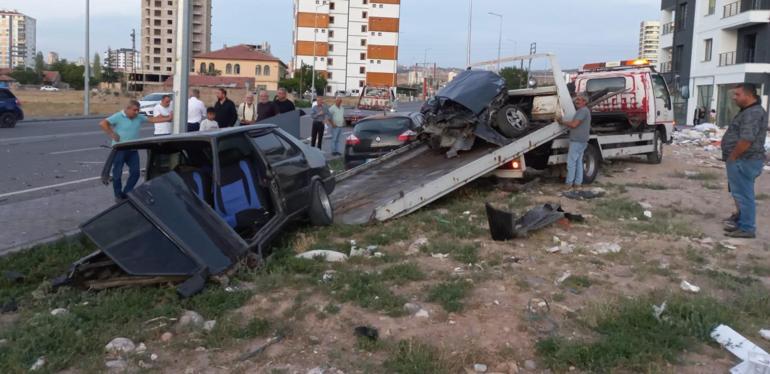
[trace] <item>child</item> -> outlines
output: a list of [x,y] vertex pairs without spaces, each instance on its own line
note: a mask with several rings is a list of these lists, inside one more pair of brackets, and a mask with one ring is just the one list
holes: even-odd
[[200,132],[207,131],[211,131],[219,129],[218,123],[214,120],[216,115],[216,111],[213,107],[207,108],[207,119],[203,120],[200,124]]

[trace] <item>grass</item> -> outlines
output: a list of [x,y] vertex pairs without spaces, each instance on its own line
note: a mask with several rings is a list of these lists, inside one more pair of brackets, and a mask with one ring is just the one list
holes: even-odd
[[755,199],[758,201],[770,200],[770,195],[768,194],[762,193],[758,193],[760,194],[756,194]]
[[377,311],[381,311],[391,316],[401,316],[405,314],[403,306],[407,301],[404,297],[396,295],[390,290],[388,282],[383,281],[383,277],[375,272],[367,272],[359,270],[345,270],[337,273],[330,285],[330,289],[334,292],[334,296],[343,302],[351,302],[363,308]]
[[710,172],[695,172],[689,175],[684,172],[676,172],[671,176],[678,178],[701,181],[716,181],[720,179],[720,177],[718,174]]
[[584,290],[590,287],[594,282],[589,277],[580,275],[572,275],[560,284],[565,289],[571,290],[579,294]]
[[699,237],[703,235],[696,226],[672,213],[665,211],[655,211],[652,219],[627,222],[626,226],[633,231],[664,235],[669,235],[679,237]]
[[460,312],[464,307],[463,300],[470,292],[472,288],[472,284],[470,282],[463,280],[452,280],[450,281],[446,281],[433,286],[428,290],[427,301],[438,303],[448,312]]
[[654,190],[656,190],[660,191],[670,189],[667,186],[660,184],[648,182],[643,182],[639,183],[629,183],[625,184],[625,186],[635,188]]
[[438,350],[431,346],[410,340],[399,342],[387,360],[382,364],[388,373],[407,374],[440,374],[450,372],[451,369]]
[[466,264],[472,264],[478,262],[478,245],[474,243],[470,244],[456,241],[441,240],[436,242],[430,242],[429,245],[423,248],[423,252],[432,253],[439,253],[448,254],[456,261]]
[[410,282],[425,280],[425,275],[415,263],[402,263],[385,268],[380,275],[382,281],[394,283],[400,285]]
[[638,202],[629,199],[619,198],[614,199],[602,199],[597,202],[594,210],[594,214],[601,219],[608,220],[617,220],[621,218],[628,219],[634,217],[638,218],[643,217],[644,209],[640,206]]
[[713,190],[720,190],[724,188],[720,185],[716,183],[710,182],[705,182],[701,185],[704,189]]

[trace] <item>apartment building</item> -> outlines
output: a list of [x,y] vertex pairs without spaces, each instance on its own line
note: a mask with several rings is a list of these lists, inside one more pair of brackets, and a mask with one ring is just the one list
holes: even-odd
[[640,26],[639,47],[639,58],[645,59],[649,60],[652,64],[656,65],[659,60],[658,55],[660,47],[660,33],[661,25],[659,21],[643,21]]
[[36,53],[36,20],[15,10],[10,10],[0,9],[0,68],[7,68],[12,69],[21,66],[34,67],[34,60]]
[[770,0],[662,0],[661,70],[677,90],[679,105],[675,107],[678,123],[693,124],[696,109],[700,107],[708,111],[714,108],[717,112],[717,124],[726,126],[740,109],[732,102],[730,90],[738,83],[749,82],[759,85],[763,106],[767,109],[770,90],[770,47]]
[[105,67],[109,67],[116,71],[124,72],[137,71],[141,69],[141,52],[133,50],[129,48],[121,48],[119,49],[110,49],[103,53],[103,64]]
[[305,65],[313,66],[327,78],[328,84],[324,89],[328,95],[341,91],[350,92],[366,85],[383,86],[396,86],[400,19],[400,0],[294,0],[294,15],[295,29],[293,34],[294,54],[291,64],[292,70],[296,70]]
[[55,64],[55,63],[59,62],[60,58],[58,53],[56,52],[50,51],[47,56],[46,63],[49,65]]
[[[141,76],[136,78],[146,84],[161,84],[170,76],[174,74],[174,60],[176,49],[177,0],[141,0],[142,25],[141,30]],[[192,0],[192,16],[191,55],[209,52],[211,44],[211,18],[212,0]]]

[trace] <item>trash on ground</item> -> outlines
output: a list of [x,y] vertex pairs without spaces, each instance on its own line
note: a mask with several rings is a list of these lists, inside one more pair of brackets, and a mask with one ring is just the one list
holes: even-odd
[[368,326],[359,326],[354,328],[354,335],[358,337],[363,337],[368,339],[372,341],[377,341],[379,337],[379,332],[376,328]]
[[270,338],[262,345],[253,350],[247,352],[238,357],[238,361],[244,361],[249,359],[265,351],[269,347],[283,340],[284,337],[281,335],[277,335]]
[[427,237],[419,237],[419,238],[414,241],[414,242],[410,244],[406,252],[407,255],[414,255],[419,253],[422,248],[426,247],[429,243],[429,241]]
[[307,252],[301,253],[294,257],[311,260],[316,259],[322,259],[328,262],[343,262],[347,260],[348,256],[340,252],[328,250],[312,250]]
[[638,202],[639,205],[642,209],[647,210],[652,210],[653,208],[652,204],[645,202]]
[[697,286],[693,284],[692,284],[685,280],[681,280],[683,281],[680,284],[680,288],[685,291],[689,292],[696,293],[700,292],[701,288]]
[[557,286],[561,285],[562,283],[572,276],[571,272],[569,271],[565,271],[561,276],[554,281],[554,285]]
[[564,212],[559,204],[544,204],[531,209],[519,218],[515,218],[514,213],[496,208],[491,203],[486,203],[486,211],[490,230],[493,240],[498,241],[504,241],[527,236],[529,232],[544,228],[566,218],[572,221],[573,220],[579,221],[582,217]]
[[653,213],[649,210],[645,210],[643,213],[643,214],[646,218],[651,219],[653,215]]
[[418,318],[429,318],[430,316],[429,312],[428,311],[424,309],[420,309],[414,316]]
[[613,243],[601,242],[593,245],[592,250],[591,248],[591,253],[596,255],[600,255],[612,253],[619,253],[623,248],[617,243]]
[[585,189],[577,190],[571,190],[563,192],[562,196],[572,199],[581,200],[587,200],[602,197],[608,192],[602,188],[596,187],[591,189],[583,190]]
[[118,337],[110,341],[105,347],[106,351],[113,354],[130,353],[134,351],[136,347],[133,341],[127,338]]
[[761,374],[770,373],[770,355],[764,350],[747,339],[731,328],[725,325],[719,325],[711,332],[711,337],[743,362],[729,370],[731,374],[753,374],[757,373]]
[[432,253],[431,256],[431,257],[441,259],[445,259],[449,257],[449,254],[436,253]]
[[759,331],[759,335],[766,340],[770,340],[770,329],[763,329]]
[[653,315],[658,321],[662,321],[661,317],[662,315],[665,311],[667,307],[667,303],[665,300],[660,306],[654,305],[652,306],[653,310]]
[[41,356],[36,360],[30,368],[29,370],[32,371],[36,371],[40,370],[44,367],[46,363],[46,359],[45,356]]
[[53,316],[64,316],[69,314],[69,312],[67,309],[63,308],[57,308],[55,309],[54,309],[49,313]]
[[322,276],[322,282],[324,283],[328,283],[334,280],[334,279],[336,272],[335,270],[326,270]]

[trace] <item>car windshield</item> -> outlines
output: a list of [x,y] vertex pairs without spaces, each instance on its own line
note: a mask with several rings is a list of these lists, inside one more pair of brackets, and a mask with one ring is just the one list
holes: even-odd
[[155,93],[153,94],[149,94],[142,98],[142,101],[160,101],[163,97],[164,96],[168,94],[160,93]]
[[366,120],[358,123],[355,127],[355,131],[360,132],[388,132],[404,130],[408,129],[410,126],[410,119],[402,117],[395,117],[393,118],[383,118]]

